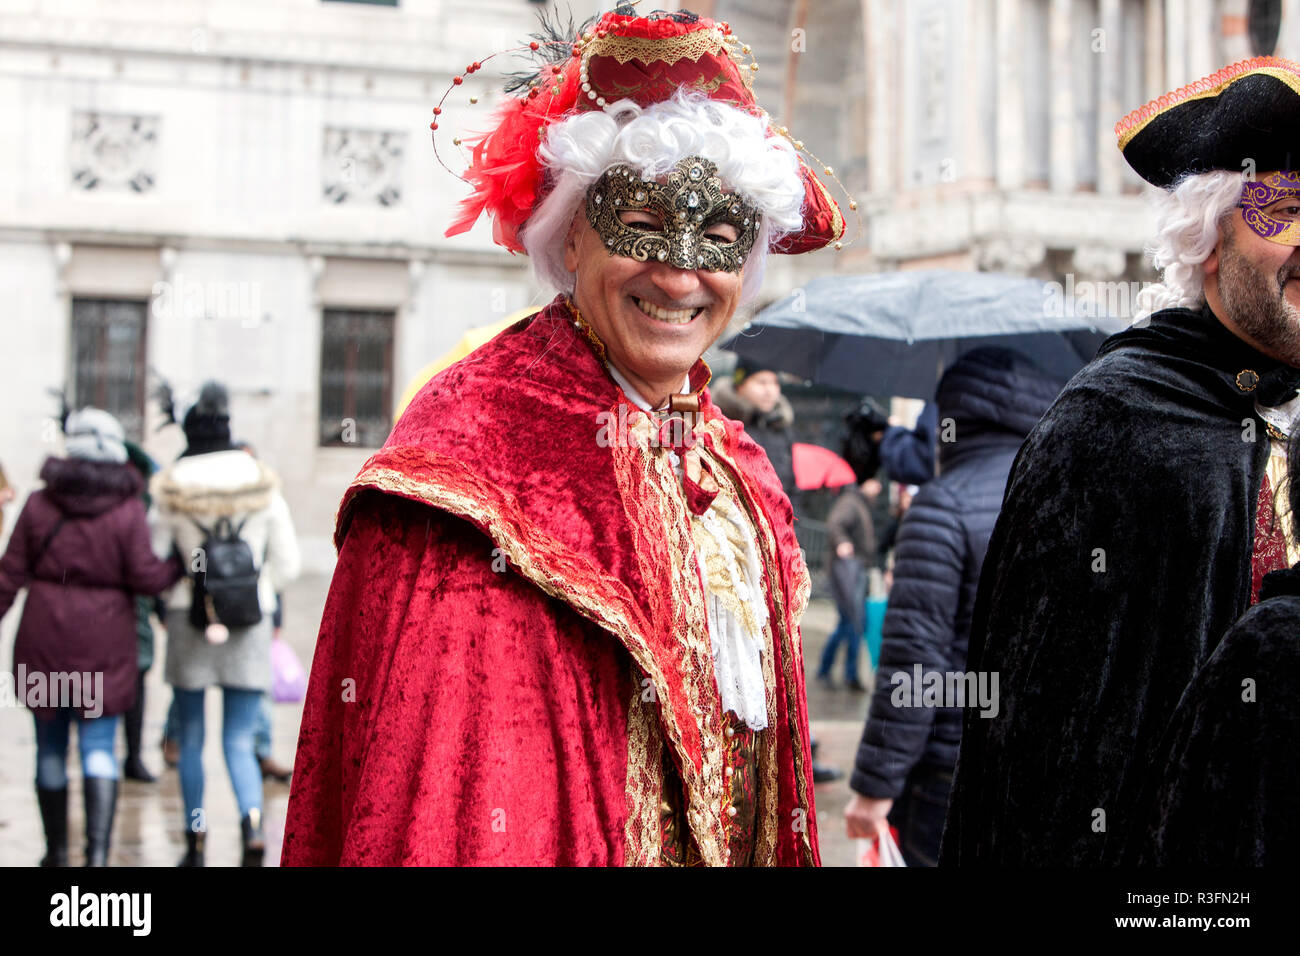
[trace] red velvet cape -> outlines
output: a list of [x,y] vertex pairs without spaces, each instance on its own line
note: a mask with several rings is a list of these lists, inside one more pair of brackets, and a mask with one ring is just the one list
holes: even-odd
[[[342,499],[336,532],[339,560],[325,610],[306,699],[282,856],[285,865],[384,864],[660,864],[665,788],[676,786],[694,849],[704,864],[728,863],[724,726],[715,683],[689,521],[664,453],[610,439],[600,428],[634,409],[559,299],[432,379],[413,401],[383,448],[369,460]],[[730,466],[755,523],[767,572],[772,634],[765,660],[774,689],[759,778],[754,863],[783,865],[819,864],[799,628],[808,593],[808,574],[794,537],[790,506],[763,451],[700,392],[714,453]],[[691,383],[702,389],[708,369],[698,362]]]

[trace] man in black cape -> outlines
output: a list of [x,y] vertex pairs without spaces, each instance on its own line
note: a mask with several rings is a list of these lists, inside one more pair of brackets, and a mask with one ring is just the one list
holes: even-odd
[[1270,57],[1238,64],[1140,109],[1116,127],[1126,161],[1164,194],[1154,257],[1165,282],[1150,291],[1159,310],[1106,342],[1093,362],[1076,376],[1027,440],[1015,463],[982,574],[973,624],[969,668],[999,674],[1000,709],[992,719],[968,708],[941,856],[941,865],[1092,866],[1118,864],[1137,823],[1145,773],[1185,687],[1225,632],[1255,601],[1263,574],[1288,565],[1289,511],[1274,498],[1286,461],[1280,456],[1300,387],[1300,163],[1300,65]]

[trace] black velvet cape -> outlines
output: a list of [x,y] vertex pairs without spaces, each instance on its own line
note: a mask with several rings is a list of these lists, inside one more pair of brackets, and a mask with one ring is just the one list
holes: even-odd
[[1299,565],[1266,575],[1259,603],[1227,634],[1190,685],[1176,711],[1154,766],[1151,793],[1141,802],[1148,813],[1147,826],[1134,829],[1128,861],[1139,865],[1232,866],[1293,865],[1300,841],[1296,802],[1300,792],[1300,583]]
[[1000,710],[994,719],[967,710],[940,865],[1088,866],[1117,864],[1135,820],[1143,778],[1183,691],[1223,634],[1249,607],[1255,506],[1269,451],[1268,436],[1253,404],[1278,405],[1300,381],[1297,371],[1264,356],[1230,333],[1208,309],[1168,309],[1106,341],[1093,361],[1074,377],[1017,455],[982,574],[974,615],[968,668],[998,673]]

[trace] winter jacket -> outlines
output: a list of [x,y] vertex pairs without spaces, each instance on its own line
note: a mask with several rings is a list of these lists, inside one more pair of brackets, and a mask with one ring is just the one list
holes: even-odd
[[898,798],[912,769],[921,764],[951,772],[960,742],[963,715],[961,707],[911,706],[922,698],[922,687],[912,691],[917,663],[923,672],[963,673],[980,570],[999,510],[1011,466],[1022,442],[1064,386],[1012,352],[982,348],[966,354],[944,374],[937,395],[940,421],[953,418],[953,441],[938,444],[939,475],[919,490],[900,526],[875,688],[850,784],[857,793],[874,798]]
[[38,712],[54,704],[75,705],[71,690],[62,700],[33,698],[33,674],[76,673],[93,675],[77,689],[80,713],[88,717],[123,713],[135,703],[137,680],[137,625],[135,595],[155,595],[171,585],[182,573],[181,563],[167,550],[157,557],[151,549],[144,505],[140,497],[144,482],[132,466],[53,457],[45,462],[40,475],[46,487],[33,493],[23,507],[0,566],[0,616],[8,610],[21,587],[29,591],[14,647],[15,693]]
[[935,447],[937,427],[937,406],[932,402],[928,402],[919,416],[914,430],[892,425],[886,429],[881,441],[881,460],[890,479],[900,483],[920,486],[933,479],[935,468]]
[[800,513],[801,497],[796,486],[793,467],[793,409],[785,395],[779,396],[776,407],[769,413],[763,413],[748,399],[739,393],[729,379],[721,379],[710,386],[710,397],[723,414],[742,423],[747,434],[764,449],[786,493],[795,508],[796,515]]
[[876,566],[878,561],[877,544],[869,502],[858,486],[848,486],[836,499],[827,518],[827,538],[828,550],[826,566],[831,567],[839,545],[846,542],[854,547],[854,556],[864,569]]
[[276,593],[299,575],[300,554],[288,507],[279,490],[279,479],[270,468],[240,449],[184,457],[154,477],[150,487],[154,502],[150,517],[155,553],[175,548],[188,561],[204,543],[205,535],[199,526],[213,530],[219,518],[228,517],[250,549],[259,569],[258,598],[263,620],[251,627],[232,629],[229,640],[216,646],[207,642],[202,633],[189,625],[188,612],[193,600],[193,580],[189,576],[168,594],[166,679],[175,686],[193,690],[215,685],[261,690],[269,686],[270,623],[277,606]]

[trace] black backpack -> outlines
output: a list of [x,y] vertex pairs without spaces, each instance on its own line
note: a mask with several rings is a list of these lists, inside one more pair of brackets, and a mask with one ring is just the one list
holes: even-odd
[[202,547],[205,569],[192,572],[194,590],[190,613],[190,624],[198,630],[204,630],[209,624],[218,622],[232,629],[252,626],[260,622],[262,615],[258,594],[260,572],[248,543],[238,536],[245,522],[233,527],[229,517],[220,517],[211,530],[190,518],[204,536]]

